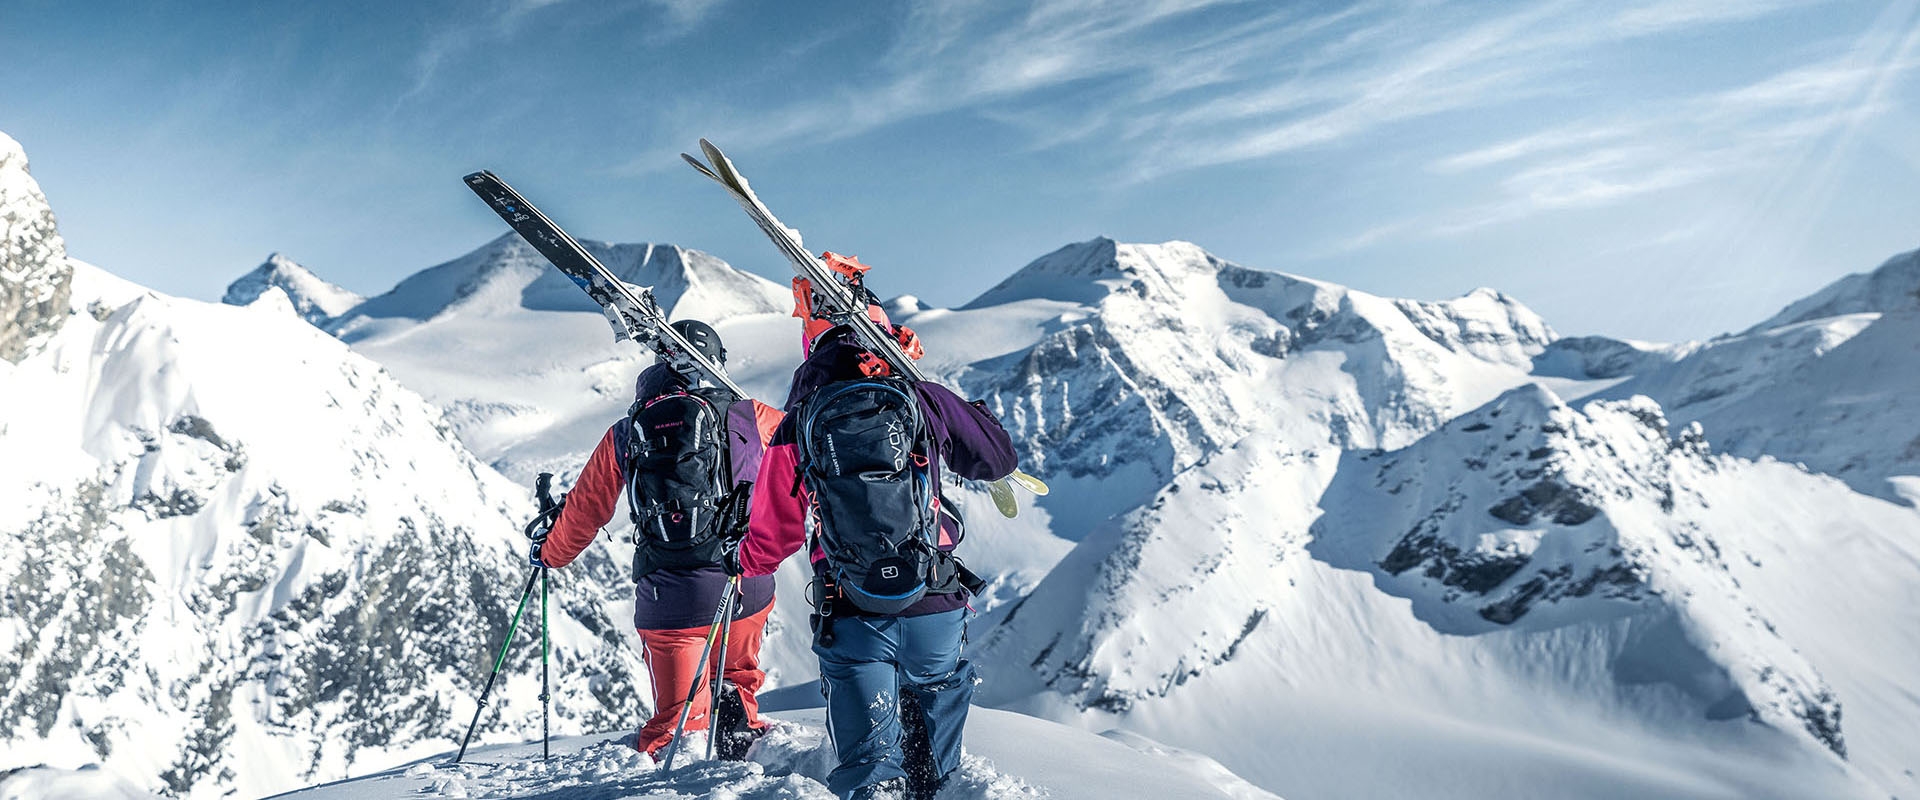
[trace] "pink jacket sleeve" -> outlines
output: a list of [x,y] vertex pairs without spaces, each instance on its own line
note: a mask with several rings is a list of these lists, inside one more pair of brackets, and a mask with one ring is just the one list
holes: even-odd
[[806,491],[797,485],[797,446],[783,443],[769,449],[762,461],[752,500],[749,532],[740,545],[740,560],[746,577],[756,577],[773,573],[783,561],[801,548],[805,542]]

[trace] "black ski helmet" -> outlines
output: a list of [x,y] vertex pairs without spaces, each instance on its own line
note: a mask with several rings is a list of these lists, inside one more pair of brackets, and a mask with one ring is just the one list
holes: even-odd
[[672,323],[671,327],[703,356],[717,365],[726,363],[726,351],[716,330],[706,323],[696,320],[684,320]]

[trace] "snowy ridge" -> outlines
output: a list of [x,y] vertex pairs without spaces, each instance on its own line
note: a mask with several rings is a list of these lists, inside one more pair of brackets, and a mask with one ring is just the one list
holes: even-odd
[[61,326],[67,315],[72,271],[50,206],[30,173],[26,153],[16,141],[0,131],[0,230],[5,230],[5,238],[0,240],[0,359],[15,362]]
[[[467,255],[408,277],[388,292],[368,300],[340,316],[329,329],[351,343],[376,336],[385,326],[379,321],[398,318],[422,322],[460,311],[474,315],[501,315],[516,310],[599,312],[591,300],[517,235],[509,232]],[[671,313],[683,316],[720,316],[785,310],[788,292],[772,282],[737,270],[708,254],[667,245],[610,243],[583,239],[580,243],[623,281],[652,288],[657,301]]]
[[[264,793],[346,775],[356,764],[397,760],[444,748],[457,736],[522,575],[517,524],[532,512],[527,493],[471,458],[432,408],[375,365],[296,317],[277,288],[263,304],[240,308],[163,297],[81,265],[74,276],[75,313],[42,351],[2,370],[8,391],[0,412],[0,484],[18,488],[0,512],[0,532],[10,552],[33,554],[0,564],[0,581],[9,587],[0,619],[0,735],[10,762],[73,766],[76,758],[97,759],[144,788],[197,797]],[[624,725],[637,702],[632,690],[639,665],[598,582],[613,585],[623,571],[602,553],[578,579],[559,582],[554,637],[570,656],[555,667],[556,680],[584,688],[556,700],[556,727],[570,732]],[[538,714],[527,666],[534,649],[523,644],[483,733],[524,738]]]
[[323,280],[309,270],[279,253],[273,253],[259,267],[228,285],[222,302],[231,305],[247,305],[253,303],[271,288],[277,288],[286,294],[296,312],[312,324],[324,327],[328,321],[364,301],[362,296]]
[[[822,783],[836,761],[824,731],[821,711],[775,713],[778,728],[755,747],[747,762],[694,762],[664,774],[626,745],[627,734],[580,737],[555,742],[555,759],[542,763],[538,744],[481,748],[459,766],[439,757],[363,778],[286,795],[301,800],[412,798],[417,797],[550,797],[563,793],[587,797],[742,797],[829,800],[833,796]],[[939,800],[1015,800],[1037,798],[1104,800],[1116,797],[1151,797],[1235,800],[1274,800],[1275,796],[1247,784],[1203,756],[1174,750],[1137,737],[1100,737],[1035,719],[986,709],[974,709],[969,720],[967,752],[953,781],[938,794]]]
[[1670,345],[1618,339],[1601,336],[1566,337],[1555,341],[1534,359],[1533,372],[1538,377],[1563,378],[1579,381],[1619,379],[1656,369],[1679,359],[1698,348],[1697,344]]
[[1845,277],[1752,330],[1691,347],[1681,359],[1652,366],[1596,396],[1619,398],[1641,393],[1657,399],[1676,421],[1699,421],[1717,450],[1744,456],[1770,456],[1838,477],[1860,492],[1911,504],[1920,501],[1920,370],[1912,369],[1920,352],[1915,336],[1920,330],[1920,250],[1894,257],[1871,273]]
[[1748,334],[1808,321],[1857,314],[1902,311],[1920,311],[1920,249],[1894,256],[1871,272],[1849,275],[1813,294],[1789,305],[1773,317],[1749,329]]

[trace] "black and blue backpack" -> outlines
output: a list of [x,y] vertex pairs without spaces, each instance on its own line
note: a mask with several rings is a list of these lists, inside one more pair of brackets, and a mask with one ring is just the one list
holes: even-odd
[[904,610],[927,595],[958,592],[957,561],[940,547],[940,510],[931,459],[938,457],[928,438],[928,424],[912,382],[896,378],[877,376],[822,385],[795,410],[800,479],[811,497],[816,543],[825,556],[827,576],[856,607],[870,613],[891,614]]

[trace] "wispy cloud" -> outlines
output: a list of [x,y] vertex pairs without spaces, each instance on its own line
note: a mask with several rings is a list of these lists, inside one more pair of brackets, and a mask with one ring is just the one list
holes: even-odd
[[[1613,205],[1636,197],[1754,171],[1793,172],[1811,150],[1896,107],[1885,98],[1886,90],[1920,65],[1914,54],[1917,29],[1890,46],[1883,31],[1871,32],[1842,55],[1789,68],[1737,87],[1680,98],[1639,110],[1637,114],[1556,127],[1442,158],[1428,165],[1433,172],[1445,174],[1500,167],[1508,171],[1497,178],[1505,199],[1468,208],[1430,213],[1423,224],[1402,220],[1392,228],[1399,235],[1456,235],[1557,210]],[[1803,186],[1805,174],[1782,179]]]
[[[777,109],[758,109],[750,116],[733,109],[702,109],[672,141],[688,140],[702,132],[744,148],[846,138],[906,120],[963,109],[1012,117],[1022,116],[1022,103],[1037,95],[1096,80],[1117,80],[1126,86],[1105,110],[1057,106],[1045,113],[1052,127],[1120,136],[1122,120],[1106,111],[1146,113],[1136,106],[1249,79],[1248,68],[1318,25],[1352,16],[1351,9],[1312,16],[1241,0],[1170,0],[1150,4],[1115,0],[1040,0],[1022,12],[1009,11],[1003,4],[949,0],[913,4],[894,41],[880,55],[875,76]],[[672,165],[671,148],[642,155],[627,168],[646,173]],[[1234,14],[1242,19],[1227,32],[1186,22],[1205,14]],[[1107,117],[1104,124],[1087,124],[1096,117]]]
[[[1330,10],[1223,0],[1038,0],[1020,9],[977,0],[940,0],[914,4],[870,77],[783,106],[746,115],[729,108],[690,114],[675,142],[705,133],[746,148],[846,138],[910,119],[963,110],[1018,124],[1042,147],[1096,140],[1120,155],[1114,178],[1132,182],[1201,167],[1265,159],[1311,148],[1337,146],[1402,123],[1452,112],[1487,109],[1565,90],[1564,75],[1607,45],[1767,16],[1805,0],[1658,0],[1619,7],[1551,0],[1516,6],[1434,3],[1412,5],[1365,1]],[[627,167],[636,173],[672,167],[672,148],[643,154]],[[1028,102],[1093,85],[1099,102]]]
[[1608,22],[1608,27],[1617,33],[1629,35],[1655,34],[1705,24],[1738,21],[1763,17],[1787,8],[1808,5],[1808,0],[1680,0],[1639,4],[1623,9]]
[[[1360,154],[1424,163],[1427,177],[1473,187],[1474,202],[1434,203],[1398,218],[1358,220],[1359,232],[1337,235],[1305,257],[1337,257],[1408,239],[1463,236],[1547,214],[1609,208],[1732,178],[1797,169],[1802,177],[1834,171],[1818,164],[1795,167],[1870,119],[1898,108],[1888,95],[1916,66],[1911,47],[1897,44],[1914,29],[1912,15],[1892,7],[1863,39],[1803,45],[1800,62],[1714,88],[1705,76],[1689,76],[1687,93],[1626,89],[1637,98],[1581,118],[1575,99],[1612,91],[1606,69],[1664,37],[1689,43],[1750,32],[1737,26],[1797,10],[1818,0],[1652,0],[1617,5],[1545,0],[1511,4],[1357,2],[1334,9],[1216,0],[1038,0],[1018,9],[980,0],[940,0],[914,5],[866,77],[769,109],[692,109],[665,138],[676,145],[706,134],[737,151],[784,148],[860,135],[905,121],[962,111],[1009,125],[1035,150],[1070,149],[1121,190],[1171,174],[1245,163],[1296,163]],[[677,147],[661,147],[624,165],[631,175],[675,168]],[[1559,120],[1533,111],[1556,100]],[[1461,145],[1451,155],[1430,155],[1443,142]]]
[[[480,47],[512,38],[522,30],[529,18],[564,4],[568,0],[478,0],[460,5],[461,14],[431,25],[414,61],[411,84],[396,101],[395,106],[403,105],[419,96],[432,86],[446,65]],[[686,35],[710,19],[729,0],[642,0],[641,6],[653,9],[659,16],[658,22],[647,27],[644,37],[647,42],[656,44]]]
[[519,27],[526,15],[564,0],[505,0],[466,7],[462,16],[433,25],[414,60],[412,85],[394,102],[396,107],[403,105],[424,93],[433,83],[446,63],[478,46],[510,37]]

